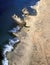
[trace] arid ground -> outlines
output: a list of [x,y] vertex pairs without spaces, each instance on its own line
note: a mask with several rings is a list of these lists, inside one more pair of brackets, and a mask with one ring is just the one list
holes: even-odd
[[50,65],[50,0],[40,0],[37,5],[36,5],[32,8],[35,8],[37,10],[37,14],[38,15],[34,16],[29,15],[25,17],[27,18],[24,19],[26,22],[28,26],[31,26],[29,28],[23,27],[20,32],[15,34],[13,32],[14,35],[18,36],[21,41],[15,48],[14,51],[13,50],[10,54],[9,52],[7,56],[8,57],[9,63],[9,65]]

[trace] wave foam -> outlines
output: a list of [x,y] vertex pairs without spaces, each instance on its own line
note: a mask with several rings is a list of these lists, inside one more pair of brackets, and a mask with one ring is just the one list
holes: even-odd
[[11,30],[10,30],[7,32],[14,33],[18,32],[21,28],[20,26],[19,26],[17,26]]
[[4,59],[2,61],[2,65],[8,65],[8,61],[6,55],[7,52],[11,52],[13,50],[13,46],[20,41],[19,40],[16,36],[15,38],[11,39],[9,39],[9,44],[6,44],[3,49],[3,53]]

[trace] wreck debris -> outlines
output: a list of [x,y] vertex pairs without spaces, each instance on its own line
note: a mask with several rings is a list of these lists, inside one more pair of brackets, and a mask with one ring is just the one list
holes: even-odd
[[15,13],[12,17],[12,18],[18,25],[22,27],[25,26],[26,26],[26,22],[18,17]]
[[[31,26],[27,26],[25,21],[20,18],[15,14],[12,16],[12,18],[17,24],[20,30],[23,26],[29,28]],[[14,28],[13,30],[15,30]]]
[[22,9],[23,14],[25,15],[29,15],[29,13],[27,9],[28,8],[23,8],[25,9]]

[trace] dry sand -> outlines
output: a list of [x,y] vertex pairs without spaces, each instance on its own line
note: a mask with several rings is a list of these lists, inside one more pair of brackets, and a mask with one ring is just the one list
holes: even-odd
[[26,28],[24,26],[21,31],[17,34],[14,35],[16,35],[20,38],[21,42],[17,45],[13,52],[9,53],[8,53],[7,57],[8,55],[9,65],[50,65],[50,0],[40,0],[40,1],[37,6],[34,6],[34,7],[37,11],[38,12],[37,16],[27,16],[25,19],[25,21],[28,23],[26,24],[30,26],[30,28]]

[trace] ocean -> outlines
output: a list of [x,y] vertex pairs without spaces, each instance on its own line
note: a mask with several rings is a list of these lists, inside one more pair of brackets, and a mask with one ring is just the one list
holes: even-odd
[[[17,29],[16,33],[18,31],[18,27],[15,26],[17,26],[17,22],[16,24],[13,20],[12,22],[11,16],[15,14],[21,18],[23,19],[25,17],[21,16],[23,15],[22,10],[23,8],[27,8],[27,9],[31,16],[32,15],[37,15],[37,11],[36,10],[31,8],[31,6],[36,5],[39,0],[0,0],[0,65],[8,65],[8,61],[6,57],[6,54],[7,52],[11,52],[15,43],[17,43],[21,40],[17,39],[19,38],[11,34],[9,34],[9,30],[13,30],[14,32],[13,28]],[[20,30],[20,27],[19,28]]]

